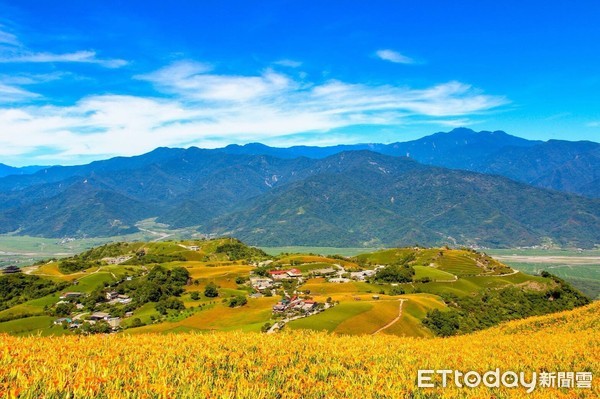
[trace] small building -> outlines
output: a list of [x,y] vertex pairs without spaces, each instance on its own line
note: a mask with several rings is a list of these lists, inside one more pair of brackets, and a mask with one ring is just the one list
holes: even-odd
[[293,268],[287,271],[287,275],[291,278],[295,278],[302,277],[302,273],[299,269]]
[[115,299],[119,296],[118,292],[114,291],[111,291],[106,293],[106,298],[107,300],[111,300]]
[[351,271],[350,276],[352,279],[361,280],[361,281],[366,279],[366,278],[374,276],[377,272],[374,270],[364,270],[362,271],[356,272],[352,272]]
[[287,273],[289,271],[285,270],[272,270],[268,272],[271,277],[275,280],[280,280],[285,279],[289,277]]
[[105,320],[105,321],[112,317],[109,314],[105,312],[95,312],[90,316],[90,320],[94,321]]
[[56,319],[53,323],[55,325],[60,325],[64,323],[71,323],[72,319],[70,318],[58,318],[60,319]]
[[316,308],[317,306],[317,305],[316,301],[312,300],[305,300],[303,303],[302,310],[306,311],[310,311]]
[[327,281],[334,283],[346,283],[351,281],[352,280],[345,278],[338,277],[334,278],[331,278]]
[[118,328],[119,327],[121,322],[121,318],[117,317],[112,317],[107,319],[108,324],[114,329]]
[[193,245],[194,246],[189,246],[188,249],[192,251],[199,251],[200,247],[199,249],[199,246]]
[[260,291],[265,290],[271,288],[273,284],[273,280],[269,278],[257,277],[251,277],[250,279],[251,285],[255,290],[259,290]]

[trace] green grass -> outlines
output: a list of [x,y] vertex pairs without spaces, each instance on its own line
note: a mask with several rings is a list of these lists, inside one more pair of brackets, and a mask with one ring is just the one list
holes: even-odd
[[63,292],[68,291],[73,291],[89,293],[93,291],[97,288],[102,286],[105,282],[109,283],[115,280],[112,275],[108,272],[101,271],[101,272],[90,274],[85,276],[78,279],[79,283],[75,285],[72,285],[63,290]]
[[331,264],[327,263],[306,263],[308,264],[296,265],[292,267],[295,268],[299,270],[303,273],[307,273],[314,270],[321,269],[325,269],[332,268],[336,270],[337,270],[337,268]]
[[312,329],[312,330],[333,332],[341,323],[350,318],[372,309],[373,305],[369,303],[357,301],[358,302],[345,302],[316,315],[292,321],[286,325],[286,328],[295,329]]
[[288,246],[284,247],[259,247],[268,254],[274,256],[284,253],[301,253],[306,254],[310,253],[322,255],[338,255],[350,257],[379,250],[377,248],[351,248],[329,247],[316,247],[294,246]]
[[[48,316],[35,316],[33,317],[23,318],[0,323],[0,333],[10,333],[16,335],[32,335],[49,329],[55,319],[54,317]],[[54,328],[58,331],[60,328]]]
[[415,279],[419,279],[421,278],[428,277],[433,280],[454,280],[456,276],[452,274],[442,270],[433,267],[425,266],[414,266],[415,272]]
[[383,334],[402,336],[429,337],[433,335],[431,331],[422,325],[421,320],[426,317],[427,312],[433,309],[437,309],[442,310],[447,309],[445,304],[439,297],[428,294],[413,294],[400,296],[405,299],[402,308],[402,316],[398,322],[381,332]]
[[443,256],[438,259],[437,262],[439,269],[458,276],[471,275],[475,275],[481,273],[482,269],[478,267],[474,259],[465,254],[449,254],[447,251]]

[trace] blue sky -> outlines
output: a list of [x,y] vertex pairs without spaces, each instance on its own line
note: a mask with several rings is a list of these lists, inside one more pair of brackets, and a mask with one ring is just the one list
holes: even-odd
[[0,0],[0,162],[16,165],[35,164],[75,164],[117,155],[136,155],[160,146],[183,146],[217,147],[232,143],[260,142],[282,146],[301,144],[326,145],[341,143],[405,141],[461,125],[478,130],[499,130],[530,139],[600,140],[600,4],[592,1],[454,1],[266,1],[258,2],[206,1],[149,1],[53,2]]

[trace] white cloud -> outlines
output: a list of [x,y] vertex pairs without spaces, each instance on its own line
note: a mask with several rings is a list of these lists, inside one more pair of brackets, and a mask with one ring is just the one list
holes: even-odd
[[289,89],[294,83],[287,76],[268,70],[259,76],[221,75],[207,73],[212,68],[206,64],[182,61],[146,75],[136,76],[137,79],[149,81],[159,89],[171,94],[176,94],[190,100],[205,101],[215,101],[220,102],[225,101],[236,102],[249,101]]
[[589,127],[600,127],[600,122],[596,121],[592,122],[590,122],[586,124]]
[[[286,75],[269,70],[257,75],[231,75],[215,73],[210,65],[185,60],[136,78],[150,82],[163,95],[149,98],[132,95],[94,95],[83,98],[72,106],[32,105],[0,109],[0,155],[5,161],[52,149],[50,154],[27,159],[31,163],[63,162],[68,163],[116,155],[132,155],[149,151],[159,146],[184,146],[216,147],[235,142],[262,141],[267,143],[306,144],[299,134],[305,132],[318,138],[318,142],[328,142],[327,135],[334,129],[339,136],[340,129],[359,125],[394,126],[408,125],[416,120],[445,123],[483,114],[509,102],[505,97],[484,94],[466,84],[458,82],[448,82],[425,88],[414,88],[385,85],[352,84],[336,80],[310,83],[300,82]],[[12,96],[28,95],[17,91]]]
[[415,62],[412,58],[406,56],[396,51],[388,49],[381,49],[376,52],[377,57],[383,60],[388,61],[395,63],[407,64],[411,64]]
[[77,51],[77,52],[58,54],[44,52],[38,53],[27,53],[18,55],[0,56],[0,63],[84,63],[97,64],[109,68],[118,68],[127,65],[127,61],[120,59],[102,59],[97,57],[95,51]]
[[20,42],[17,38],[17,36],[5,30],[4,26],[0,25],[0,45],[19,46],[20,46]]
[[276,61],[274,64],[286,67],[295,68],[302,66],[302,62],[297,61],[289,59],[283,59]]
[[17,86],[13,85],[6,84],[0,81],[0,104],[5,103],[13,103],[32,99],[39,96],[38,94],[28,91]]

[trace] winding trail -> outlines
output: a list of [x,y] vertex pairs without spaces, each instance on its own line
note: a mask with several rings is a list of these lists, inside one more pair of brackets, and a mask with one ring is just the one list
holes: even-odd
[[405,300],[406,302],[406,299],[399,299],[399,313],[397,317],[395,318],[390,322],[373,333],[372,335],[374,335],[388,328],[394,324],[398,321],[399,321],[402,315],[402,307]]

